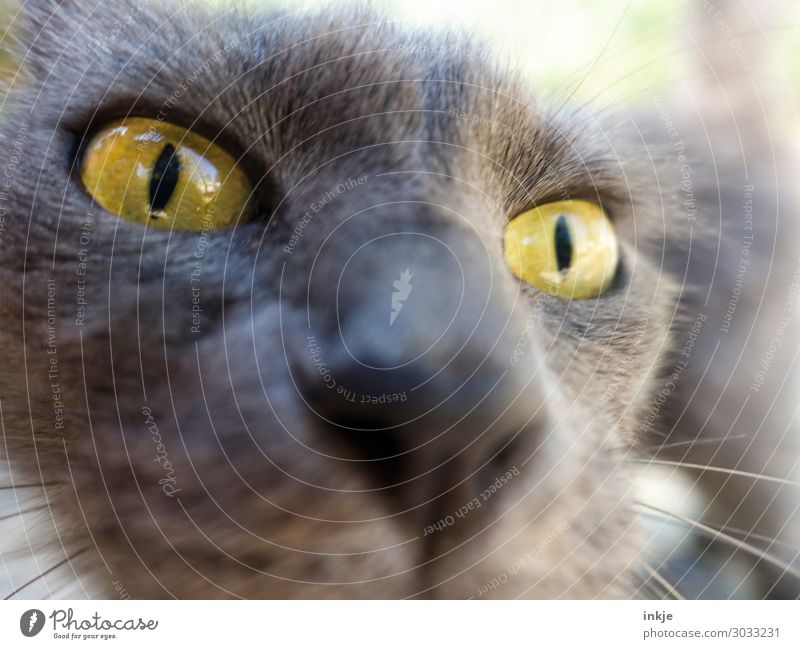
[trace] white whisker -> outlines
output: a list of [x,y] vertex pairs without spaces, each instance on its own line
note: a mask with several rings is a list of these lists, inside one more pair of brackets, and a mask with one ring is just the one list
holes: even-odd
[[667,593],[671,595],[674,599],[681,600],[685,600],[685,599],[678,590],[663,577],[660,573],[645,562],[641,562],[641,565],[647,570],[651,577],[665,589]]
[[19,510],[10,514],[0,516],[0,521],[7,520],[17,517],[20,517],[26,514],[46,509],[49,507],[45,504],[35,506],[27,509]]
[[770,482],[800,487],[800,482],[768,475],[727,468],[698,464],[667,460],[653,459],[631,459],[627,461],[642,464],[654,464],[672,466],[697,470],[715,472],[744,477]]
[[688,440],[666,443],[655,446],[645,447],[649,450],[655,451],[682,446],[691,446],[708,444],[746,438],[746,435],[737,435],[733,436],[726,436],[718,437],[700,438],[692,440]]
[[649,510],[663,514],[665,516],[675,518],[684,522],[710,535],[716,540],[722,540],[743,551],[780,568],[781,570],[794,576],[800,579],[800,570],[792,566],[763,550],[751,544],[736,538],[712,527],[674,512],[670,512],[648,504],[637,501],[636,504]]
[[46,570],[42,572],[36,577],[28,581],[5,597],[4,600],[9,600],[18,594],[23,590],[46,576],[65,564],[70,562],[78,556],[88,550],[88,548],[83,548],[68,556]]

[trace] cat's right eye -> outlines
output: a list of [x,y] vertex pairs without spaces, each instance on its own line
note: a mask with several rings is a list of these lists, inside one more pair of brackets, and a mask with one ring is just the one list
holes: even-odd
[[158,228],[197,231],[223,228],[251,218],[253,210],[252,188],[246,176],[233,157],[219,146],[191,131],[173,124],[151,119],[135,117],[110,122],[94,135],[84,150],[80,163],[80,177],[88,192],[104,209],[121,217]]
[[558,297],[570,299],[585,299],[597,297],[609,289],[616,274],[619,259],[618,244],[614,227],[604,211],[597,203],[581,200],[565,200],[548,203],[522,213],[510,221],[505,227],[504,246],[505,261],[515,275],[533,286]]

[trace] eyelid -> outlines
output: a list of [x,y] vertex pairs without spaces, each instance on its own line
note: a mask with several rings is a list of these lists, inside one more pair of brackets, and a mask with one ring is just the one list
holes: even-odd
[[614,197],[606,196],[600,196],[597,191],[592,192],[580,191],[567,192],[561,189],[558,193],[551,193],[543,194],[541,198],[523,203],[521,207],[517,207],[506,211],[507,215],[506,220],[511,221],[523,213],[555,203],[569,201],[592,203],[600,208],[611,222],[615,222],[615,215],[619,210],[619,203]]

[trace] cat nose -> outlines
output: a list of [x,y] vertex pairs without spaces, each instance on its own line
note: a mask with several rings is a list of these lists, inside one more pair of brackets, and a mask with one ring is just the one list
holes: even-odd
[[[355,459],[379,463],[385,483],[417,477],[449,463],[446,473],[453,482],[470,475],[526,435],[529,430],[545,428],[544,392],[535,377],[521,370],[513,355],[526,319],[517,282],[512,281],[482,237],[468,229],[452,225],[435,231],[400,228],[340,247],[329,259],[322,250],[318,261],[326,270],[308,279],[308,328],[297,377],[304,399],[317,422],[344,435],[351,442]],[[535,347],[528,345],[528,354],[536,355]]]

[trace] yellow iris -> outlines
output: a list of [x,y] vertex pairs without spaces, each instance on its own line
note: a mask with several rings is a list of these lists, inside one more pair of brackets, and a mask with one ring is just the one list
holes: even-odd
[[196,231],[224,228],[251,217],[253,209],[252,188],[246,176],[231,155],[202,136],[173,124],[145,118],[127,118],[109,123],[93,136],[82,156],[80,170],[81,179],[90,194],[105,210],[127,219],[160,228]]
[[566,200],[546,204],[522,213],[506,225],[504,237],[504,257],[510,269],[518,278],[550,294],[564,298],[585,299],[599,296],[611,286],[617,269],[619,257],[617,240],[613,226],[600,206],[585,200]]

